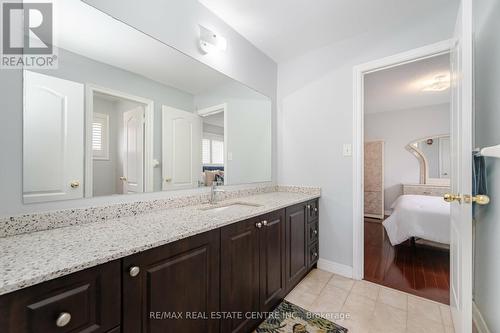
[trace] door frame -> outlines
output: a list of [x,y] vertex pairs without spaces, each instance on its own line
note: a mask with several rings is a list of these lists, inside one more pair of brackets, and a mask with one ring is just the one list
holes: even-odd
[[372,61],[358,65],[353,68],[353,104],[354,108],[353,117],[353,278],[359,280],[364,279],[364,216],[363,212],[364,204],[364,112],[364,76],[367,74],[409,63],[437,56],[443,54],[450,53],[456,43],[453,39],[449,39],[443,41]]
[[[228,137],[228,130],[227,132],[228,126],[227,103],[221,103],[223,104],[215,105],[210,107],[199,109],[197,112],[199,116],[203,118],[207,116],[213,115],[224,111],[224,137],[223,135],[224,143],[224,185],[228,184],[227,178],[228,174],[227,166],[228,168],[228,151],[227,147]],[[202,134],[202,140],[203,138],[203,132]]]
[[133,101],[144,105],[145,122],[144,131],[144,192],[153,192],[154,188],[153,180],[154,172],[153,154],[154,142],[154,101],[149,99],[101,86],[94,84],[86,84],[85,87],[85,198],[93,197],[93,169],[92,146],[91,142],[92,138],[93,98],[95,93],[101,93],[124,99]]

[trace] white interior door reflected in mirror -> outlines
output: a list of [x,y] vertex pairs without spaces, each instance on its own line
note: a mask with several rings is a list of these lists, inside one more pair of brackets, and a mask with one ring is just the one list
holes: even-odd
[[162,108],[162,167],[162,174],[163,178],[162,189],[166,190],[196,188],[200,180],[202,167],[202,124],[201,117],[193,113],[169,107],[164,105]]
[[144,192],[144,108],[140,106],[132,110],[123,113],[123,118],[124,122],[123,127],[123,142],[122,161],[124,178],[122,179],[123,193],[140,193]]
[[84,139],[84,86],[79,83],[29,71],[24,71],[24,93],[25,97],[23,121],[23,198],[25,203],[43,202],[50,201],[82,198],[84,171],[83,167]]

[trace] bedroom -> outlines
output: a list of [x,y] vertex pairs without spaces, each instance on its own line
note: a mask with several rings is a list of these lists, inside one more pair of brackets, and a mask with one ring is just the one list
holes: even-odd
[[443,303],[449,304],[449,264],[450,206],[441,197],[450,190],[450,83],[449,52],[367,74],[364,83],[364,179],[365,279],[383,285]]

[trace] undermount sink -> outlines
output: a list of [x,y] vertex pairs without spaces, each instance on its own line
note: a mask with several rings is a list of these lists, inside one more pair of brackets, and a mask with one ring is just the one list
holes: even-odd
[[231,208],[244,208],[255,207],[259,207],[262,205],[252,203],[242,202],[232,202],[230,203],[226,203],[216,204],[200,208],[200,210],[207,211],[217,212],[218,211],[224,211]]

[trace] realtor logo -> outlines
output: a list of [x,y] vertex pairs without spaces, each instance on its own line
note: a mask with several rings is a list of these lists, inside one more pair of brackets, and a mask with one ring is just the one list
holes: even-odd
[[53,40],[54,36],[53,17],[53,4],[48,2],[46,3],[32,3],[6,2],[2,4],[2,55],[1,68],[8,68],[32,67],[39,68],[55,68],[57,57],[54,53]]

